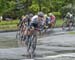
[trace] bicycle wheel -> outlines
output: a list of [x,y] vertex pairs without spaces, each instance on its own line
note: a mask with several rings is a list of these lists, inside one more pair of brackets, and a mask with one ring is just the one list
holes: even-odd
[[21,38],[21,32],[19,30],[16,35],[16,39],[20,40]]
[[69,26],[68,28],[69,32],[71,30],[73,30],[73,22],[69,22]]
[[26,43],[27,47],[27,51],[30,56],[30,51],[32,39],[31,40],[31,36],[27,36]]
[[62,30],[66,30],[67,27],[67,23],[65,21],[62,25]]
[[37,36],[35,35],[32,36],[31,48],[31,58],[33,58],[35,54],[36,47],[37,41]]

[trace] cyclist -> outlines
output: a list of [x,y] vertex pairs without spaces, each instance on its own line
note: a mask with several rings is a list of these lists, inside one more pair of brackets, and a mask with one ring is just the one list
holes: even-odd
[[55,14],[49,13],[50,21],[50,27],[53,28],[55,24],[56,18],[54,15]]
[[33,14],[31,12],[29,15],[28,25],[30,25],[31,20],[33,16]]
[[16,25],[20,28],[21,28],[22,22],[25,16],[24,15],[19,19],[19,23]]
[[23,15],[20,19],[18,26],[17,24],[19,31],[17,34],[18,34],[20,39],[19,42],[19,43],[22,47],[24,45],[23,41],[24,43],[24,37],[25,25],[26,17]]
[[[31,22],[30,22],[30,31],[29,32],[30,32],[30,35],[28,35],[27,44],[28,45],[28,49],[27,50],[29,53],[30,47],[31,47],[31,44],[33,47],[32,47],[33,48],[33,51],[32,52],[34,54],[34,52],[36,48],[36,43],[37,43],[37,30],[39,30],[41,25],[43,25],[43,17],[44,17],[44,15],[43,12],[39,12],[38,15],[36,15],[31,18]],[[35,39],[31,40],[29,39],[33,35]],[[33,45],[32,45],[33,42]],[[29,43],[30,43],[30,44]],[[29,44],[29,45],[28,45]]]
[[[26,28],[24,33],[26,34],[24,35],[29,35],[30,31],[29,33],[30,29],[30,25],[31,19],[33,16],[33,14],[31,12],[30,14],[26,16],[26,22],[25,20],[26,25],[25,23]],[[24,40],[25,40],[25,39],[24,38]]]
[[25,42],[24,42],[26,39],[26,37],[28,33],[28,29],[30,25],[31,18],[33,17],[33,14],[28,14],[30,15],[24,15],[26,16],[23,15],[20,20],[18,25],[19,27],[19,32],[20,30],[19,34],[20,32],[20,39],[21,37],[20,41],[21,39],[21,45],[24,46],[25,46]]
[[[68,12],[65,17],[64,24],[64,25],[70,28],[67,30],[70,30],[73,25],[74,21],[73,23],[74,18],[73,20],[73,14],[72,14],[69,12]],[[63,25],[63,29],[64,31],[64,27]],[[67,25],[65,25],[65,24],[66,24]]]
[[67,13],[65,18],[67,19],[67,22],[72,22],[73,15],[69,12]]
[[50,21],[50,17],[49,17],[46,15],[44,15],[45,19],[45,28],[49,28]]
[[31,20],[31,27],[32,25],[35,29],[36,28],[40,27],[44,25],[44,13],[42,12],[38,12],[38,15],[33,16]]
[[24,25],[23,23],[23,34],[24,38],[23,36],[23,41],[27,40],[26,39],[26,36],[29,35],[30,32],[29,32],[31,19],[33,16],[33,14],[28,14],[30,15],[26,15],[24,20],[23,21]]

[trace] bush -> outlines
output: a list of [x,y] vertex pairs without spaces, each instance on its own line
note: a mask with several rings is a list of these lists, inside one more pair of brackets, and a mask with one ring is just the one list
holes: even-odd
[[42,11],[45,13],[47,13],[51,10],[47,7],[42,7]]
[[2,21],[0,22],[0,26],[3,25],[13,25],[18,24],[19,20],[14,20],[10,21]]
[[62,17],[64,17],[65,16],[67,12],[69,12],[74,13],[71,8],[64,7],[61,9]]
[[61,18],[61,13],[59,12],[52,12],[57,18]]
[[36,13],[38,12],[39,8],[39,7],[36,3],[35,5],[31,5],[29,8],[30,11],[35,14]]

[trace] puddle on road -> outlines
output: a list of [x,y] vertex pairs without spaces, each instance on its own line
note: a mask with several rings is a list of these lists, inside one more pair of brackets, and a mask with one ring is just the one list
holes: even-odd
[[43,59],[34,59],[37,60],[75,60],[75,58],[73,57],[61,57],[57,58],[53,58]]
[[[17,40],[12,38],[0,38],[0,48],[13,48],[13,47],[18,47]],[[54,53],[54,54],[51,54],[51,53],[46,53],[46,54],[39,55],[37,54],[35,58],[37,58],[38,57],[39,58],[39,57],[42,58],[44,56],[45,57],[45,56],[52,56],[53,55],[63,54],[63,53],[75,53],[75,50],[61,50],[61,51],[56,51],[56,54]],[[48,60],[64,60],[65,59],[65,60],[72,60],[73,58],[71,57],[54,58],[54,59],[48,59]],[[0,59],[0,60],[19,60],[19,59]],[[58,47],[71,47],[71,46],[62,46],[62,45],[57,45]],[[43,45],[43,43],[40,43],[38,45]],[[35,59],[35,60],[40,60],[40,59]],[[51,46],[50,43],[49,46]],[[41,59],[41,60],[44,60],[44,59]],[[47,45],[46,43],[45,45]],[[54,46],[53,44],[52,46]],[[43,49],[41,49],[42,51]],[[48,51],[50,51],[50,49]],[[45,60],[47,60],[46,58]],[[74,59],[75,60],[75,58]],[[47,49],[46,50],[47,50]]]
[[18,47],[18,45],[17,40],[12,39],[10,40],[11,39],[8,39],[4,40],[0,40],[0,48],[9,48]]
[[67,53],[75,53],[75,50],[63,50],[59,51],[55,51],[60,54]]

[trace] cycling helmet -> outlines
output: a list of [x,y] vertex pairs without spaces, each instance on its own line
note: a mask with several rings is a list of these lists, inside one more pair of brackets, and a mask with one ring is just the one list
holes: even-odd
[[68,12],[67,15],[70,15],[70,12]]
[[44,13],[42,12],[38,12],[38,16],[40,17],[44,17]]
[[29,16],[27,15],[24,16],[27,18],[29,18]]
[[33,17],[33,14],[31,13],[30,12],[29,17]]

